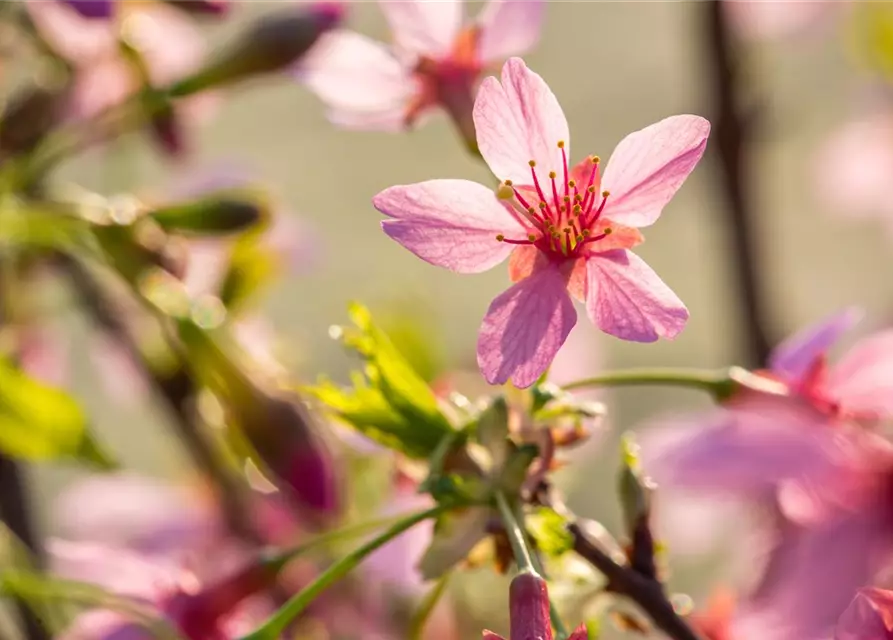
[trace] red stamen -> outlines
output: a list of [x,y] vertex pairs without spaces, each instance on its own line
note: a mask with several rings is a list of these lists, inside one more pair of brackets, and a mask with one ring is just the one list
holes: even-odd
[[563,168],[563,175],[565,188],[564,191],[564,195],[567,196],[569,192],[569,174],[567,154],[564,142],[560,141],[558,146],[560,147],[562,156]]
[[536,241],[526,240],[516,240],[505,238],[500,241],[507,244],[518,245],[532,245]]
[[548,207],[546,197],[538,180],[535,169],[535,162],[530,160],[531,172],[536,191],[541,200],[541,205],[545,205],[544,210],[544,215],[548,218],[552,217]]

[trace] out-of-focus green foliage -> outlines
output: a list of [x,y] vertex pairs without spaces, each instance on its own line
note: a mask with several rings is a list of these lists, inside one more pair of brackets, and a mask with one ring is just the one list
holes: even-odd
[[526,517],[527,529],[535,541],[537,548],[550,557],[558,557],[572,550],[574,541],[572,536],[567,529],[566,520],[552,509],[544,508],[539,508]]
[[115,465],[99,448],[88,431],[86,418],[78,403],[65,392],[45,385],[29,377],[8,361],[0,358],[0,448],[11,456],[33,460],[53,460],[63,458],[77,459],[100,468],[111,468]]
[[216,192],[196,200],[182,202],[151,211],[147,214],[166,231],[188,235],[211,236],[221,234],[228,234],[249,229],[263,220],[267,215],[265,199],[261,193],[242,189],[235,189]]

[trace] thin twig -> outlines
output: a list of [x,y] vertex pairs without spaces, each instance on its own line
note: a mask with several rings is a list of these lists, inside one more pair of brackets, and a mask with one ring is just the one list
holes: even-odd
[[757,266],[760,262],[756,245],[752,205],[747,188],[749,175],[747,161],[749,157],[748,141],[752,139],[753,115],[741,110],[740,79],[727,23],[723,11],[723,3],[718,0],[702,2],[705,22],[704,30],[708,54],[706,58],[710,67],[712,97],[716,111],[713,120],[713,146],[722,177],[722,184],[727,202],[726,211],[731,244],[731,252],[738,292],[743,305],[742,314],[749,365],[765,365],[770,349],[770,342],[766,334],[766,309]]
[[[28,549],[34,561],[41,565],[44,554],[33,526],[27,493],[27,487],[19,463],[0,452],[0,517],[9,529]],[[28,640],[49,640],[50,635],[28,604],[20,598],[16,598],[16,605],[24,636]]]
[[620,564],[587,536],[578,522],[573,522],[567,526],[574,539],[574,550],[596,568],[607,578],[610,591],[623,595],[636,602],[658,627],[674,640],[700,640],[700,638],[676,612],[673,606],[669,601],[660,582],[639,573],[629,566]]

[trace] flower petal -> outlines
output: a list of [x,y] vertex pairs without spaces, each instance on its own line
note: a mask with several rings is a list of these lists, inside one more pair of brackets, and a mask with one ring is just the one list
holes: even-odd
[[373,198],[373,204],[379,211],[396,219],[382,221],[383,230],[392,238],[427,262],[461,273],[475,273],[485,271],[500,263],[511,253],[513,245],[496,241],[496,235],[523,237],[527,232],[489,188],[470,181],[460,180],[433,180],[411,185],[390,187]]
[[42,36],[48,40],[54,50],[71,62],[81,65],[88,66],[101,57],[114,55],[116,48],[116,36],[113,22],[107,21],[85,19],[70,7],[58,2],[48,2],[44,0],[28,0],[25,5],[28,12]]
[[358,33],[346,30],[337,30],[324,35],[296,69],[296,76],[331,109],[330,117],[342,126],[353,128],[396,129],[401,125],[407,106],[418,88],[409,71],[382,45]]
[[404,52],[436,58],[440,58],[449,54],[461,27],[463,12],[463,3],[459,0],[380,0],[379,5],[389,23],[397,47]]
[[585,624],[580,624],[572,633],[568,640],[588,640],[588,630]]
[[834,640],[874,640],[893,636],[893,592],[876,588],[863,588],[858,591],[855,597],[838,621]]
[[710,123],[702,117],[690,115],[680,115],[668,118],[627,136],[614,150],[603,176],[602,186],[611,192],[605,214],[609,218],[623,224],[639,227],[653,224],[660,215],[663,208],[681,186],[703,155],[710,130]]
[[630,251],[614,250],[593,255],[587,258],[586,305],[588,315],[592,322],[604,332],[622,339],[638,342],[653,342],[661,338],[673,339],[682,331],[689,317],[687,309],[675,294],[643,260]]
[[490,0],[477,20],[480,30],[478,54],[484,64],[500,61],[511,56],[524,55],[536,45],[540,38],[545,4],[545,0]]
[[826,479],[839,476],[837,472],[848,468],[850,451],[847,440],[822,422],[819,414],[786,398],[762,398],[752,400],[733,409],[716,409],[699,416],[659,421],[644,428],[659,430],[658,435],[648,440],[651,446],[642,448],[643,466],[658,483],[677,488],[702,491],[718,495],[735,495],[745,499],[759,497],[774,489],[784,480]]
[[509,179],[522,184],[531,183],[531,169],[528,163],[533,159],[538,165],[538,172],[544,175],[551,170],[560,171],[562,167],[562,154],[556,143],[566,141],[565,151],[570,155],[569,130],[565,116],[557,99],[543,79],[528,68],[521,58],[510,58],[502,69],[501,82],[492,77],[485,79],[478,92],[473,114],[480,152],[494,174],[502,180]]
[[860,308],[852,307],[827,317],[822,320],[799,331],[774,348],[769,357],[768,365],[772,371],[792,381],[798,380],[805,375],[817,358],[825,354],[842,335],[851,330],[862,318],[864,313]]
[[879,419],[885,419],[893,416],[893,330],[887,330],[873,335],[857,343],[831,370],[827,388],[841,404],[843,411],[847,413],[868,414]]
[[489,384],[503,384],[511,378],[514,385],[523,388],[531,386],[549,366],[576,322],[576,311],[566,291],[565,278],[557,268],[547,267],[532,274],[497,297],[490,306],[481,326],[477,348],[478,364]]

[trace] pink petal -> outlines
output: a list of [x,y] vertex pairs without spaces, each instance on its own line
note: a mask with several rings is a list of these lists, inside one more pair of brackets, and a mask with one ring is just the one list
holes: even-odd
[[505,640],[503,637],[488,630],[484,630],[482,634],[483,640]]
[[174,8],[158,3],[139,5],[135,3],[130,5],[124,4],[127,14],[122,29],[126,34],[129,43],[138,50],[145,60],[152,82],[158,85],[165,85],[180,79],[197,69],[203,59],[206,49],[204,40],[192,21]]
[[602,187],[610,192],[605,215],[612,220],[634,227],[648,226],[657,220],[663,208],[672,198],[702,157],[710,130],[710,123],[702,117],[690,115],[681,115],[668,118],[627,136],[615,149],[609,161],[602,179]]
[[68,341],[62,332],[37,325],[33,325],[20,333],[19,352],[19,363],[23,370],[33,377],[49,385],[60,387],[68,383],[70,366]]
[[648,427],[667,431],[657,440],[651,439],[651,445],[642,449],[643,465],[659,484],[721,495],[736,495],[745,499],[760,497],[773,490],[783,481],[813,479],[819,481],[842,477],[848,473],[851,452],[846,439],[821,420],[820,415],[787,398],[752,400],[734,409],[717,409],[698,416],[661,421]]
[[373,204],[379,211],[396,219],[382,221],[383,230],[392,238],[427,262],[461,273],[474,273],[486,271],[506,259],[515,246],[495,240],[498,233],[510,238],[525,238],[527,232],[495,195],[493,191],[479,184],[464,180],[433,180],[411,185],[390,187],[373,198]]
[[113,21],[90,20],[82,17],[70,7],[60,2],[49,2],[45,0],[27,0],[26,7],[31,18],[40,32],[57,52],[71,62],[87,67],[102,57],[114,56],[116,52],[116,40],[115,27]]
[[862,319],[864,313],[860,308],[852,307],[827,317],[822,320],[799,331],[785,340],[771,352],[768,364],[772,371],[792,381],[797,381],[806,374],[817,358],[826,355],[829,350],[844,334],[849,331]]
[[436,59],[448,56],[458,36],[462,23],[463,9],[461,0],[380,0],[379,4],[389,23],[397,47],[403,52],[431,57]]
[[409,70],[383,46],[358,33],[345,30],[338,30],[326,34],[305,58],[297,69],[297,77],[330,108],[330,118],[344,127],[394,130],[401,126],[410,101],[420,89]]
[[110,57],[84,68],[76,75],[70,100],[72,115],[75,119],[90,119],[105,110],[121,103],[137,89],[136,77],[123,59],[118,57]]
[[605,253],[595,254],[587,258],[586,297],[587,313],[592,322],[604,332],[622,339],[637,342],[653,342],[661,338],[673,339],[682,331],[689,317],[687,309],[675,294],[642,259],[633,253],[625,250],[614,250]]
[[739,37],[755,40],[778,40],[803,35],[826,21],[844,4],[826,0],[727,0],[722,3],[726,16]]
[[893,185],[889,179],[893,172],[893,119],[884,108],[847,123],[826,140],[816,158],[815,171],[815,186],[819,203],[830,212],[849,218],[874,216],[893,217]]
[[862,588],[857,593],[855,597],[838,621],[834,640],[885,640],[893,636],[893,592],[875,588]]
[[871,583],[888,560],[891,547],[883,506],[877,503],[866,508],[855,510],[846,509],[816,527],[782,529],[780,542],[772,552],[762,583],[748,605],[741,608],[740,615],[758,627],[772,631],[768,634],[755,634],[736,626],[732,638],[764,638],[768,640],[819,639],[828,638],[852,599],[852,594],[863,585]]
[[477,349],[478,364],[489,384],[502,384],[511,379],[515,386],[522,388],[532,385],[549,366],[576,322],[576,312],[566,289],[564,278],[558,268],[548,267],[533,274],[510,288],[495,299],[488,309],[480,330]]
[[893,416],[893,330],[888,330],[873,335],[857,343],[830,372],[830,378],[827,385],[829,390],[841,404],[843,410],[847,413],[851,412],[872,414],[881,420]]
[[477,20],[480,30],[478,49],[478,55],[484,64],[497,62],[512,56],[521,56],[528,52],[536,45],[540,38],[546,2],[542,0],[490,0]]
[[98,374],[106,394],[118,402],[134,404],[149,396],[150,390],[149,384],[140,366],[135,361],[130,352],[114,339],[103,333],[98,333],[90,337],[90,358]]
[[566,141],[566,153],[571,154],[568,125],[558,100],[541,77],[528,69],[521,58],[511,58],[504,65],[500,82],[491,76],[484,80],[479,90],[473,112],[479,149],[493,173],[501,180],[509,179],[522,184],[531,184],[531,169],[528,163],[532,160],[536,161],[538,175],[545,175],[551,170],[560,172],[563,166],[562,155],[556,143]]
[[588,631],[585,624],[581,624],[574,630],[568,640],[588,640]]

